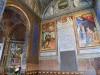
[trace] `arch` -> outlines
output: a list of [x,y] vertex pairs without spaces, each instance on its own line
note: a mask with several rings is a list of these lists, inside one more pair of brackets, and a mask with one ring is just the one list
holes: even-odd
[[27,15],[23,9],[16,5],[12,4],[7,4],[6,8],[7,7],[12,7],[19,10],[19,11],[23,13],[26,18],[28,22],[26,26],[27,30],[30,31],[31,23]]
[[[21,57],[26,63],[27,61],[28,55],[28,51],[30,46],[29,41],[30,43],[30,36],[29,36],[31,31],[31,27],[32,21],[34,18],[31,16],[33,16],[31,12],[32,11],[28,11],[26,6],[25,8],[24,5],[18,1],[16,0],[8,0],[6,7],[7,8],[14,8],[11,10],[14,10],[22,16],[22,18],[25,18],[26,22],[26,24],[23,24],[26,26],[25,39],[25,40],[24,44],[25,42],[24,47],[23,51],[24,49],[23,53],[24,52],[22,57]],[[9,41],[10,43],[10,35],[11,31],[8,32],[6,31],[4,33],[5,35],[7,33],[7,35],[3,37],[5,37],[4,42],[5,43],[4,46],[5,44],[4,48],[2,57],[3,57],[1,62],[2,66],[5,62],[6,65],[8,62],[7,63],[9,53],[8,47],[9,48],[8,46],[10,45]],[[26,67],[24,68],[25,70],[27,66],[26,65],[28,64],[22,64],[22,60],[21,59],[21,63],[22,65],[20,66],[25,65]],[[25,58],[25,59],[22,58],[26,57]],[[7,67],[7,65],[4,66]],[[6,54],[7,52],[8,54]]]

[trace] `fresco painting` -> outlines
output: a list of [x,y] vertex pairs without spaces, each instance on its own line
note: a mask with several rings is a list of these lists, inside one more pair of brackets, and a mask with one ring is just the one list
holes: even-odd
[[42,33],[41,42],[41,50],[55,50],[56,48],[56,22],[54,21],[50,22],[49,22],[42,25],[42,32],[41,35]]
[[100,41],[99,37],[96,25],[94,18],[95,16],[90,12],[87,13],[83,12],[84,13],[79,13],[81,14],[77,15],[77,17],[75,17],[76,23],[76,28],[78,36],[78,39],[79,47],[84,47],[91,46],[95,46],[100,44],[100,43],[99,39]]

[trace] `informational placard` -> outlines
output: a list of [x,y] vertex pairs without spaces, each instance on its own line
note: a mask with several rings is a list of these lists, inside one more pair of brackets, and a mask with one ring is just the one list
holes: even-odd
[[0,43],[0,60],[1,60],[3,49],[4,43]]
[[57,25],[58,37],[58,50],[61,51],[68,51],[75,50],[76,49],[75,38],[73,26],[73,21],[71,17],[69,17],[65,16],[64,18],[63,16],[60,22],[58,21]]

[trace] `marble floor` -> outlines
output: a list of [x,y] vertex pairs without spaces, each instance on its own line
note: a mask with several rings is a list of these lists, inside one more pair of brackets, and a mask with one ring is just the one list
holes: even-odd
[[[85,75],[100,75],[100,57],[95,57],[97,58],[78,58],[78,71],[86,72],[85,73]],[[53,59],[49,59],[47,60],[40,60],[40,61],[39,65],[34,65],[30,64],[29,66],[31,66],[27,69],[31,70],[29,69],[33,70],[31,69],[35,70],[33,69],[37,70],[37,69],[41,70],[54,71],[60,71],[59,65],[60,65],[57,61],[56,59],[51,60]]]
[[92,58],[88,59],[90,58],[86,59],[79,59],[78,62],[79,63],[78,66],[79,71],[84,71],[85,73],[85,75],[100,75],[100,57],[96,57],[98,58]]
[[81,71],[85,72],[85,75],[96,75],[96,71],[94,67],[94,59],[79,59],[78,62],[78,70]]

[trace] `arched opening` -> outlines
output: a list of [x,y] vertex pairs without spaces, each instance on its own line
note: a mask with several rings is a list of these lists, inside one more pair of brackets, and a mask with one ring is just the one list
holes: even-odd
[[[13,7],[6,7],[4,12],[2,20],[2,24],[4,29],[4,36],[6,40],[3,54],[4,58],[3,57],[3,62],[2,62],[6,68],[10,73],[12,73],[17,70],[20,70],[22,62],[22,60],[23,56],[22,56],[25,50],[24,51],[25,47],[27,49],[26,43],[27,39],[26,41],[27,35],[26,37],[28,30],[28,22],[26,18],[22,12],[18,11],[19,10]],[[4,62],[6,63],[3,63]],[[12,70],[14,71],[11,71]]]

